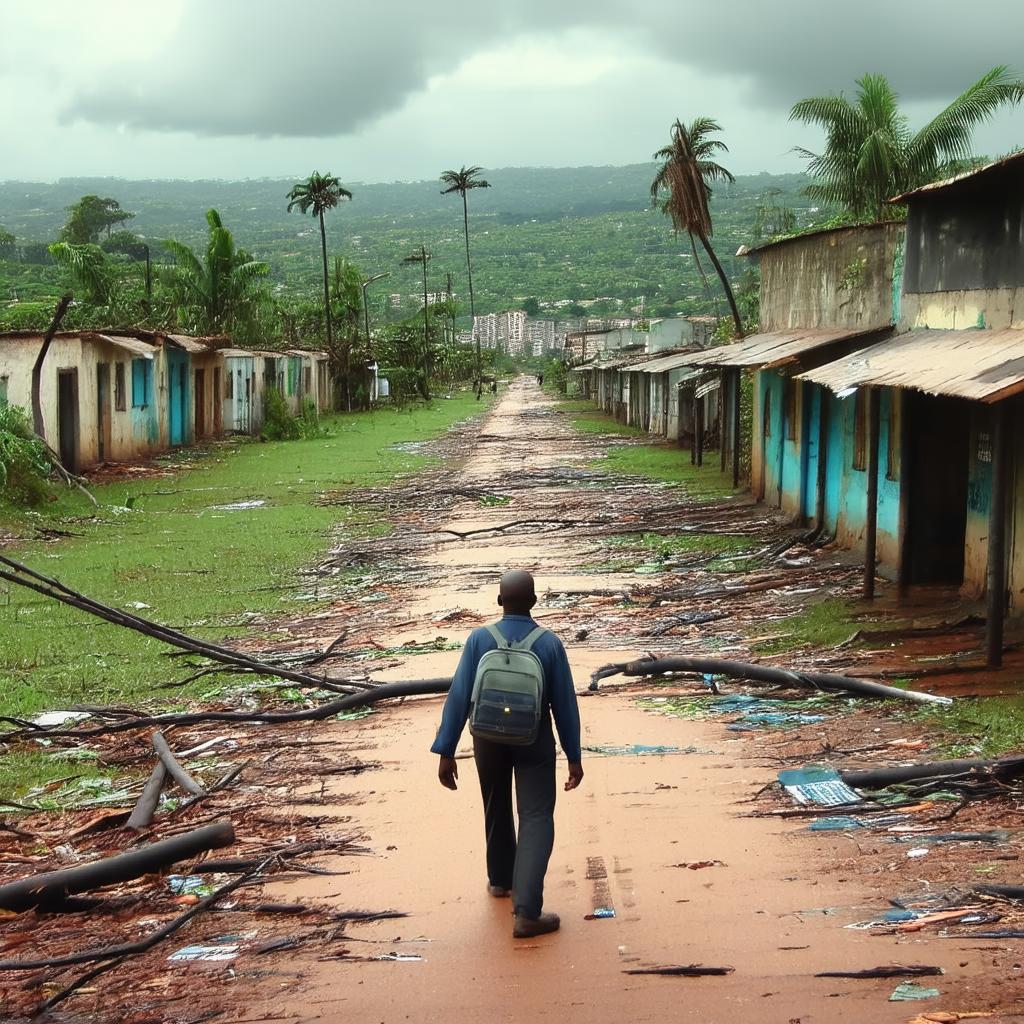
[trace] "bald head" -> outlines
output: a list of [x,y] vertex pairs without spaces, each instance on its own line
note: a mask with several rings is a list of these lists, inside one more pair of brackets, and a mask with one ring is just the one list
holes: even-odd
[[510,570],[503,575],[500,580],[498,602],[507,614],[528,614],[536,602],[534,579],[530,573],[524,570]]

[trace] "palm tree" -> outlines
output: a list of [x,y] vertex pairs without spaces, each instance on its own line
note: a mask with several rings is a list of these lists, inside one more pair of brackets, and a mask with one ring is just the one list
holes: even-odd
[[344,199],[352,200],[352,192],[342,186],[337,178],[329,173],[322,175],[315,170],[306,181],[298,183],[288,193],[288,213],[297,207],[302,214],[309,212],[319,219],[322,253],[323,280],[327,346],[330,351],[333,345],[326,235],[324,217],[325,211],[333,209]]
[[166,275],[166,281],[179,325],[189,330],[204,333],[224,332],[243,340],[253,340],[258,328],[260,308],[266,298],[261,281],[270,271],[267,263],[255,260],[243,250],[236,248],[232,234],[223,224],[217,211],[211,208],[206,215],[209,233],[205,256],[201,258],[188,246],[176,240],[167,240],[164,245],[177,263]]
[[468,215],[467,192],[473,189],[491,187],[489,182],[479,177],[482,168],[478,166],[467,167],[463,166],[458,171],[450,170],[442,172],[440,179],[447,187],[441,191],[442,195],[458,192],[462,198],[464,214],[464,230],[470,303],[470,311],[473,324],[473,333],[476,345],[477,381],[479,386],[482,370],[480,343],[475,327],[475,306],[471,267]]
[[808,160],[808,173],[816,180],[806,192],[821,203],[840,206],[858,221],[900,217],[901,211],[886,205],[886,199],[942,178],[955,166],[971,159],[971,139],[974,128],[991,118],[1001,106],[1019,102],[1024,96],[1024,84],[1004,65],[991,69],[916,133],[910,130],[906,116],[899,111],[898,97],[884,75],[869,73],[856,81],[857,93],[852,102],[841,94],[806,98],[793,106],[789,119],[822,127],[827,139],[821,155],[799,147],[796,151]]
[[720,152],[729,152],[723,141],[712,138],[713,133],[721,131],[720,125],[712,118],[698,117],[687,127],[677,119],[672,126],[670,144],[657,151],[653,158],[661,162],[650,188],[652,202],[670,217],[675,231],[686,231],[693,243],[694,236],[699,240],[715,268],[723,287],[734,320],[737,336],[743,337],[742,323],[730,283],[709,241],[713,231],[709,207],[712,192],[709,181],[734,181],[733,175],[713,159]]

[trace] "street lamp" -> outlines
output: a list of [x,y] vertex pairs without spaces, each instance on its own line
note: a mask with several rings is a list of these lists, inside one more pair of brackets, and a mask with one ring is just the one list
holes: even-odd
[[382,272],[367,278],[361,283],[364,311],[364,323],[367,346],[370,347],[370,328],[368,308],[367,288],[372,283],[380,279],[390,277],[390,272]]
[[429,337],[428,314],[427,269],[427,263],[431,259],[431,255],[422,243],[419,247],[402,260],[402,264],[414,264],[418,263],[422,265],[423,287],[423,310],[424,328],[423,351],[423,397],[429,401]]

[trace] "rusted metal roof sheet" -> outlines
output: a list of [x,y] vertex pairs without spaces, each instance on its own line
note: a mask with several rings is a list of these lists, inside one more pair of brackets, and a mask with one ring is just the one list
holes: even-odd
[[676,352],[669,354],[665,354],[628,367],[628,372],[659,373],[667,372],[684,366],[689,365],[689,354]]
[[1024,149],[992,162],[945,179],[928,184],[893,197],[886,201],[891,204],[901,205],[906,203],[908,199],[919,197],[923,198],[959,185],[966,180],[986,176],[992,171],[1004,168],[1024,159]]
[[886,324],[864,330],[852,330],[848,328],[815,329],[795,328],[791,330],[753,335],[732,344],[695,352],[688,356],[686,365],[708,367],[776,367],[792,361],[801,355],[823,346],[869,334],[888,326]]
[[165,337],[169,340],[177,347],[190,354],[204,354],[210,351],[210,346],[194,337],[180,334],[166,334]]
[[85,340],[98,339],[123,349],[135,356],[149,359],[153,359],[156,350],[154,346],[133,337],[128,336],[104,334],[96,332],[91,332],[82,336]]
[[993,402],[1024,390],[1024,329],[943,331],[924,329],[897,336],[801,374],[797,378],[820,384],[837,393],[864,386],[883,386],[912,389],[935,395],[958,397],[985,402]]

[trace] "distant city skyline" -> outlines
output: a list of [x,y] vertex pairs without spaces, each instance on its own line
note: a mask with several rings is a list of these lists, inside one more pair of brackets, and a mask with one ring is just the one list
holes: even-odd
[[[47,180],[78,176],[233,179],[301,176],[316,168],[361,183],[433,179],[444,169],[472,163],[486,167],[620,165],[646,161],[667,139],[672,120],[707,115],[718,119],[730,151],[723,161],[736,174],[797,171],[805,166],[792,147],[821,145],[815,130],[788,121],[790,105],[808,95],[854,90],[854,79],[867,72],[885,72],[899,92],[913,126],[921,125],[993,64],[1021,62],[1019,42],[1024,36],[1024,5],[1012,0],[976,0],[970,18],[954,23],[924,0],[891,4],[867,0],[836,15],[809,0],[778,0],[768,17],[761,2],[737,0],[728,8],[686,7],[670,0],[561,0],[509,0],[502,4],[428,9],[412,0],[386,0],[357,9],[328,0],[308,0],[300,12],[277,1],[133,0],[5,0],[0,6],[0,118],[4,149],[0,179]],[[1024,144],[1024,110],[1002,112],[976,135],[976,152],[995,156]]]

